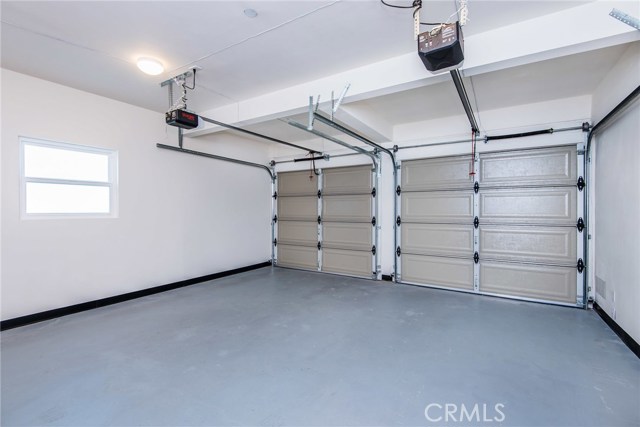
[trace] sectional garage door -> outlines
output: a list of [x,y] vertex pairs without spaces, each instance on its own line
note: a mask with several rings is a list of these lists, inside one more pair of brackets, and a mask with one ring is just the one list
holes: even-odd
[[582,291],[578,281],[581,268],[577,267],[580,257],[578,239],[578,213],[582,195],[576,185],[578,178],[578,159],[575,145],[540,149],[480,154],[473,164],[474,174],[470,174],[471,164],[469,156],[405,161],[402,165],[400,249],[400,281],[469,291],[568,304],[582,304]]
[[401,206],[401,280],[467,290],[473,290],[474,268],[474,234],[473,230],[474,206],[473,178],[469,174],[471,159],[467,156],[410,161],[402,163]]
[[290,267],[370,278],[376,275],[377,269],[375,243],[376,239],[374,186],[375,176],[371,166],[323,169],[319,176],[312,175],[312,180],[308,171],[278,173],[276,262],[278,266]]
[[317,221],[318,213],[318,180],[317,176],[306,171],[278,173],[277,206],[277,264],[284,266],[305,269],[318,269],[318,225]]

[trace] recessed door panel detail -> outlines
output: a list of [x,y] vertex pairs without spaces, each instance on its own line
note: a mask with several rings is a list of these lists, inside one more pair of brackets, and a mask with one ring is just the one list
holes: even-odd
[[402,222],[435,223],[464,223],[471,224],[473,220],[473,192],[461,191],[439,191],[435,192],[416,192],[402,193],[401,201],[402,217]]
[[277,260],[277,265],[281,266],[315,270],[317,269],[318,249],[314,247],[294,246],[279,244],[277,246],[278,251]]
[[317,225],[315,222],[295,221],[280,221],[278,225],[279,238],[277,242],[284,244],[310,246],[316,247],[318,240]]
[[449,287],[458,289],[473,290],[473,278],[474,272],[472,260],[427,256],[408,254],[403,254],[402,274],[401,281],[416,283],[423,283],[429,285]]
[[480,222],[535,224],[576,225],[576,196],[577,189],[573,187],[552,187],[550,188],[511,189],[499,189],[480,191],[479,196]]
[[480,226],[480,249],[483,259],[498,259],[557,264],[575,265],[577,252],[576,247],[576,227],[525,227],[503,226]]
[[474,182],[470,174],[471,168],[470,156],[458,156],[456,157],[448,157],[408,161],[403,164],[402,175],[402,191],[425,191],[443,189],[453,189],[462,188],[472,189]]
[[401,225],[402,243],[402,251],[405,253],[416,254],[454,256],[465,256],[469,258],[473,256],[473,225],[459,225],[423,224],[405,223]]
[[564,267],[537,265],[503,263],[491,261],[480,261],[480,288],[482,292],[517,296],[521,297],[575,304],[576,300],[576,276],[577,270],[573,267]]
[[317,196],[299,196],[297,197],[279,197],[277,202],[278,204],[278,211],[277,215],[280,220],[288,220],[309,221],[316,222],[318,214],[317,211]]
[[370,194],[372,186],[372,179],[371,166],[363,166],[361,167],[354,167],[325,169],[323,177],[323,195],[352,194]]
[[521,151],[481,154],[480,159],[480,173],[479,182],[481,187],[496,186],[514,186],[525,185],[529,186],[560,185],[575,185],[577,179],[576,172],[576,146]]
[[339,223],[327,222],[323,224],[323,247],[328,248],[338,248],[356,250],[361,250],[370,252],[373,245],[372,225],[369,223]]
[[302,196],[306,195],[310,196],[316,194],[318,189],[318,184],[316,175],[307,171],[299,171],[295,172],[286,172],[278,174],[278,194],[280,197],[285,196]]
[[323,256],[322,271],[339,273],[371,278],[373,269],[371,252],[347,250],[330,248],[323,248]]
[[323,208],[322,221],[345,222],[370,222],[373,216],[372,207],[372,197],[369,193],[362,195],[349,195],[323,196]]

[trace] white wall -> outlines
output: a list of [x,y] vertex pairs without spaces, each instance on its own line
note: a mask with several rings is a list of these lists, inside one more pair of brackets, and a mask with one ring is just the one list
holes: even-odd
[[594,92],[593,97],[592,117],[594,124],[599,121],[621,101],[640,84],[640,42],[636,42],[629,45],[619,60],[606,75]]
[[[640,165],[640,146],[637,139],[640,134],[640,102],[636,101],[634,105],[594,138],[592,149],[591,179],[589,183],[591,199],[591,259],[596,268],[591,271],[591,285],[595,287],[595,300],[636,342],[640,342],[640,248],[640,229],[637,222],[640,217],[640,175],[637,170]],[[631,46],[603,80],[594,94],[593,105],[593,116],[596,121],[600,120],[640,84],[640,43]]]
[[[2,320],[262,262],[270,259],[270,180],[265,171],[158,149],[156,142],[177,145],[176,129],[165,126],[161,114],[2,69],[2,151],[2,232],[1,271]],[[112,219],[77,219],[21,220],[19,212],[19,190],[18,135],[116,149],[119,153],[119,217]],[[267,164],[269,155],[265,146],[230,137],[220,141],[185,141],[185,148],[207,150]]]
[[[492,135],[552,128],[556,129],[579,126],[583,121],[589,121],[591,105],[591,95],[574,97],[480,112],[480,119],[483,131]],[[394,142],[384,146],[391,148],[395,143],[400,147],[422,144],[435,144],[420,148],[400,149],[396,156],[398,161],[429,157],[470,154],[470,143],[447,145],[438,145],[439,142],[466,139],[470,138],[469,124],[465,115],[398,125],[394,129]],[[394,187],[393,182],[392,166],[388,156],[382,155],[382,176],[378,194],[380,206],[379,217],[381,246],[380,257],[383,274],[388,275],[393,272],[395,256],[393,226],[394,221],[393,208]],[[495,141],[484,144],[481,140],[476,143],[479,152],[569,144],[578,144],[584,142],[584,133],[580,130],[533,137]],[[315,163],[318,168],[326,168],[371,163],[366,156],[357,155],[353,156],[332,158],[329,162],[321,161]],[[331,154],[342,154],[350,152],[333,143],[312,140],[301,144]],[[289,160],[295,152],[291,150],[276,147],[271,154],[277,160]],[[277,164],[277,171],[298,170],[308,168],[309,164],[289,163]],[[346,141],[342,136],[338,137]]]

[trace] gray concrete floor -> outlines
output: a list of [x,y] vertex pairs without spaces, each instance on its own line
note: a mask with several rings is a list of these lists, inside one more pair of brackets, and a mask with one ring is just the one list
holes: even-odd
[[[294,425],[334,426],[353,425],[482,425],[537,426],[640,425],[640,362],[594,312],[401,285],[281,269],[266,268],[165,293],[3,332],[1,336],[1,425],[244,425],[267,426]],[[450,404],[450,419],[445,419],[446,404]],[[462,404],[469,414],[462,414]]]

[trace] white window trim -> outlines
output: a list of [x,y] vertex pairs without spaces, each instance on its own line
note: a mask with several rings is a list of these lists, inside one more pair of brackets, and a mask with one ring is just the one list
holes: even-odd
[[[20,184],[20,219],[76,219],[99,218],[117,218],[119,213],[118,199],[118,151],[114,150],[55,141],[29,137],[19,136],[19,162]],[[30,178],[25,176],[25,164],[24,151],[25,145],[32,145],[50,148],[67,149],[73,151],[108,155],[108,182],[102,182],[47,178]],[[43,183],[110,187],[110,213],[26,213],[26,187],[27,183]]]

